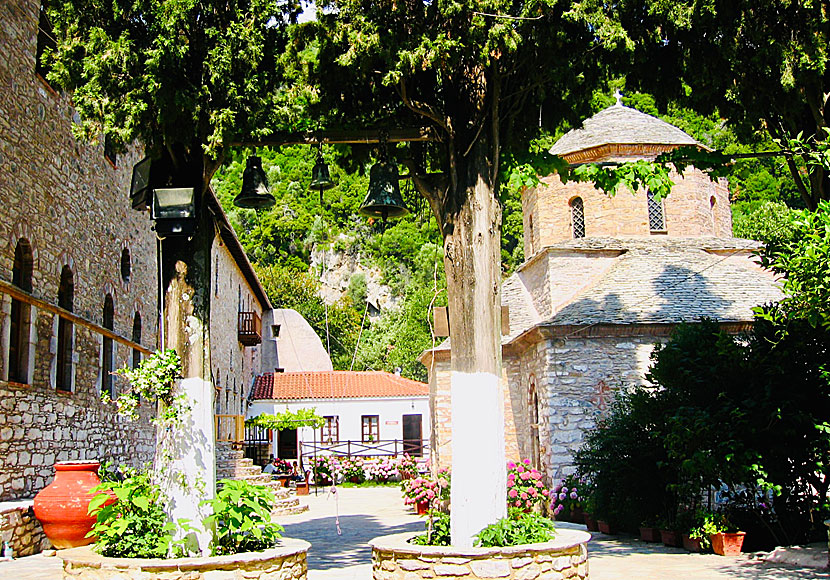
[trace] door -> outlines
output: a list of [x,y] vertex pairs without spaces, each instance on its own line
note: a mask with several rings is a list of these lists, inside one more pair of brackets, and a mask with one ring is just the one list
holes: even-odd
[[402,416],[403,426],[403,444],[404,452],[412,456],[421,456],[423,451],[422,448],[422,414],[410,414]]
[[297,459],[297,429],[286,429],[278,431],[278,442],[277,457],[284,459]]

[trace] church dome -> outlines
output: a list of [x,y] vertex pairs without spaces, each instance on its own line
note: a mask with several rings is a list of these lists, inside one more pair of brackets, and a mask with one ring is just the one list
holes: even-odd
[[571,154],[610,145],[632,145],[642,149],[643,145],[676,146],[699,145],[691,136],[678,128],[655,117],[625,106],[618,102],[584,121],[582,127],[573,129],[560,138],[551,148],[550,153],[568,158]]

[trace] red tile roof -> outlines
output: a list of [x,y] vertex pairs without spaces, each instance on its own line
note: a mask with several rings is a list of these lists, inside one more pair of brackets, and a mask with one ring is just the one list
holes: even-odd
[[265,373],[256,377],[252,399],[260,400],[311,399],[426,396],[429,394],[429,385],[383,371],[321,371],[311,372]]

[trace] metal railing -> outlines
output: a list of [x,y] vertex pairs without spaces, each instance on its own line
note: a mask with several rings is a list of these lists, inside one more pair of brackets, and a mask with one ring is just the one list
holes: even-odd
[[388,456],[393,457],[406,453],[414,457],[429,457],[429,439],[411,440],[395,439],[391,440],[381,440],[370,442],[347,440],[334,443],[312,442],[299,442],[301,456],[305,457],[323,455],[336,455],[350,457],[381,457]]
[[240,415],[228,415],[216,414],[216,440],[219,442],[231,442],[242,443],[245,438],[245,431],[244,416]]
[[262,325],[260,316],[257,312],[249,311],[247,312],[238,312],[238,338],[239,342],[246,346],[254,346],[260,344],[262,340]]

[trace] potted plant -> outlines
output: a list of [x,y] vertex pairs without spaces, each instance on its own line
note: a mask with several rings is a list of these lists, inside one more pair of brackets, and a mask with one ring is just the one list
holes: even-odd
[[673,519],[665,519],[658,523],[658,524],[661,541],[664,545],[674,547],[682,547],[682,538],[680,533],[676,528],[676,524]]
[[713,551],[717,554],[723,556],[738,556],[741,552],[744,539],[746,533],[742,531],[738,531],[722,514],[713,514],[712,523],[708,531]]
[[595,509],[595,503],[593,497],[589,495],[585,499],[583,503],[584,520],[587,530],[595,532],[599,530],[596,519],[594,515]]
[[359,458],[344,458],[340,464],[340,469],[344,479],[352,483],[362,483],[366,478],[366,474],[363,465],[363,460]]
[[639,526],[640,537],[642,541],[647,542],[654,543],[662,541],[660,534],[659,528],[648,521],[644,521],[640,527]]
[[402,490],[405,497],[404,502],[408,505],[413,505],[419,515],[425,515],[431,504],[438,502],[441,491],[437,480],[419,477],[402,481]]
[[717,532],[719,528],[718,522],[720,517],[716,514],[703,510],[699,510],[690,518],[689,529],[688,533],[683,534],[683,548],[691,552],[701,552],[709,550],[711,547],[710,535]]
[[551,495],[551,508],[553,516],[557,519],[581,524],[584,520],[584,510],[583,512],[584,499],[580,493],[580,490],[584,489],[584,482],[578,479],[576,475],[569,475],[558,485],[553,488]]
[[335,482],[340,471],[340,463],[335,456],[317,456],[312,463],[312,471],[314,475],[316,485],[330,485]]
[[551,495],[542,482],[542,474],[537,470],[531,467],[529,458],[517,463],[507,462],[507,506],[530,512],[534,507],[542,505],[547,502]]

